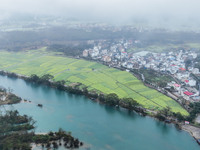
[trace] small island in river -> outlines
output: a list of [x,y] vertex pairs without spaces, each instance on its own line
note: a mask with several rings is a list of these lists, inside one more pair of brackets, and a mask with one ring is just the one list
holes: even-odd
[[8,90],[4,88],[1,87],[0,90],[0,105],[10,104],[14,104],[19,103],[22,99],[14,94],[10,92],[12,91],[10,89]]

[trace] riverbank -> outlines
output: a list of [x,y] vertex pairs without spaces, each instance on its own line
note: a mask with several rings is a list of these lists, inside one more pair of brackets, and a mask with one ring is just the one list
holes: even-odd
[[[156,115],[158,114],[158,111],[150,110],[145,108],[140,105],[134,100],[131,98],[127,98],[121,99],[115,94],[114,93],[108,94],[109,96],[109,98],[106,102],[106,95],[103,93],[98,94],[93,92],[89,92],[86,88],[82,89],[80,89],[75,86],[69,86],[71,85],[66,86],[64,83],[66,82],[59,81],[55,82],[51,80],[53,77],[52,75],[46,74],[41,77],[39,77],[36,75],[35,74],[31,76],[31,77],[19,74],[7,72],[7,71],[0,70],[0,75],[5,75],[9,77],[20,78],[26,81],[35,83],[40,84],[46,85],[50,87],[65,91],[74,94],[83,95],[92,100],[95,100],[103,104],[117,107],[121,107],[127,109],[131,111],[134,111],[144,116],[148,115],[152,117],[157,118],[161,121],[165,121],[169,122],[168,119],[171,122],[175,122],[175,120],[174,116],[170,116],[170,118],[169,118],[163,114]],[[167,113],[169,116],[169,112],[165,112],[167,111],[171,111],[168,108],[163,110],[166,111],[163,113]],[[176,113],[173,113],[173,115],[176,115]],[[160,110],[159,113],[162,113]],[[180,115],[182,114],[177,114]]]
[[190,133],[191,136],[196,140],[199,145],[200,143],[200,128],[198,127],[197,127],[190,125],[181,125],[181,129],[182,129]]

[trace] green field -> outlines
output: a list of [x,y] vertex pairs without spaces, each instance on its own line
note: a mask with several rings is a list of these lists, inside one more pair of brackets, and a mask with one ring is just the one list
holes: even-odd
[[86,61],[81,59],[77,59],[69,58],[61,56],[55,56],[55,53],[46,52],[45,48],[38,50],[33,50],[21,52],[14,52],[0,51],[0,70],[3,70],[29,76],[32,74],[36,74],[40,76],[48,73],[54,76],[55,81],[61,80],[65,80],[71,82],[78,82],[82,83],[87,86],[89,90],[100,91],[107,94],[112,93],[116,93],[120,97],[131,97],[136,100],[146,108],[150,109],[155,110],[161,109],[167,106],[171,107],[173,112],[180,112],[185,115],[188,115],[187,111],[183,109],[180,105],[170,98],[158,92],[143,85],[144,84],[131,74],[130,73],[105,66],[98,63]]
[[151,45],[144,47],[141,48],[137,47],[132,48],[127,51],[130,52],[134,52],[147,51],[159,53],[168,51],[170,50],[179,48],[180,49],[184,48],[185,50],[189,50],[193,48],[200,50],[200,43],[186,43],[182,44],[159,44]]

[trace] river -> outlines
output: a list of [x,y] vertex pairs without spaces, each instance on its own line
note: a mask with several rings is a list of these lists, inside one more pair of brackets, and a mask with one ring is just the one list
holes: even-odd
[[[89,146],[91,150],[199,150],[200,148],[196,142],[187,132],[178,130],[171,124],[166,124],[149,117],[143,117],[133,112],[129,112],[123,109],[117,109],[94,102],[83,96],[74,95],[45,86],[28,83],[21,79],[16,79],[0,76],[0,85],[6,88],[10,87],[16,95],[33,102],[29,103],[21,103],[13,105],[9,105],[4,108],[9,109],[17,109],[22,114],[26,114],[33,117],[36,121],[36,132],[40,133],[51,131],[57,131],[60,127],[67,131],[71,131],[73,136],[77,137]],[[43,109],[36,106],[39,103],[43,104]]]

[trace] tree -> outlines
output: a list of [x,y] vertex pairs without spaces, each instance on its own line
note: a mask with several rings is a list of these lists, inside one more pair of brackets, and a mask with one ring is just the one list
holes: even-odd
[[104,102],[105,100],[105,95],[102,93],[100,93],[98,98],[99,98],[100,101]]
[[139,105],[139,103],[131,98],[123,98],[123,100],[121,100],[127,104],[129,108],[131,108],[135,107]]
[[50,84],[50,80],[54,78],[53,76],[49,74],[46,74],[41,77],[40,78],[40,83],[49,84]]
[[43,75],[40,79],[46,81],[50,81],[48,80],[53,79],[53,76],[49,74],[47,74]]
[[83,89],[83,93],[84,95],[88,95],[88,91],[87,87],[84,87]]
[[158,86],[163,88],[167,86],[167,83],[163,81],[159,81],[161,82],[158,82]]
[[36,74],[32,74],[29,79],[29,80],[37,83],[39,80],[40,79]]
[[51,143],[53,144],[53,148],[56,149],[58,148],[58,144],[55,142]]
[[161,121],[163,121],[167,118],[160,112],[162,111],[158,111],[155,117],[159,119]]
[[105,96],[105,102],[110,105],[118,105],[119,103],[119,99],[117,95],[118,94],[112,93]]
[[65,84],[66,82],[63,80],[59,81],[58,81],[54,83],[57,89],[64,90]]
[[200,102],[196,102],[190,105],[192,109],[190,112],[190,117],[189,115],[186,119],[189,121],[194,121],[194,120],[196,117],[198,113],[199,115],[200,111]]
[[162,121],[163,121],[168,117],[173,115],[171,111],[171,108],[167,106],[167,107],[157,112],[156,117],[157,118]]
[[192,66],[192,60],[190,59],[186,59],[185,62],[186,69],[188,70],[188,68],[191,64]]
[[182,121],[185,120],[184,116],[182,116],[180,112],[177,112],[175,115],[178,120],[178,121]]
[[171,109],[168,105],[167,107],[161,110],[161,113],[165,116],[167,117],[172,115]]

